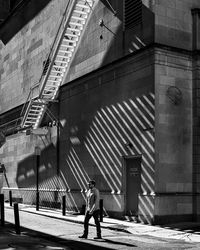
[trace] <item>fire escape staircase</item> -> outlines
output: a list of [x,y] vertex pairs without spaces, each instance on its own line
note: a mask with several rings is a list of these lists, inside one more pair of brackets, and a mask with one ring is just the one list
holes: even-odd
[[58,93],[58,90],[64,80],[70,66],[73,57],[78,46],[85,26],[86,26],[88,18],[93,8],[95,0],[74,0],[69,2],[69,4],[66,9],[61,22],[53,44],[50,50],[50,52],[44,65],[42,75],[39,81],[39,83],[32,87],[30,91],[21,113],[22,120],[21,121],[21,127],[24,128],[32,127],[34,129],[38,128],[45,113],[47,109],[48,104],[55,101]]

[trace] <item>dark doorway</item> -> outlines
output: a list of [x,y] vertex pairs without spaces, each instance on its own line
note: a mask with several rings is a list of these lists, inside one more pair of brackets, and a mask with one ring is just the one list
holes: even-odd
[[138,195],[141,191],[141,156],[136,156],[138,157],[133,157],[125,158],[125,164],[126,182],[125,180],[126,186],[126,215],[130,216],[137,217],[138,213]]

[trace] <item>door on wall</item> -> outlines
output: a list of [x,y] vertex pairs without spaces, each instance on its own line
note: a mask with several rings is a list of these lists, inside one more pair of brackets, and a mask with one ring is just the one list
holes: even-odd
[[141,158],[140,156],[138,157],[127,158],[125,159],[126,177],[126,215],[131,216],[137,216],[138,214],[138,195],[141,191]]

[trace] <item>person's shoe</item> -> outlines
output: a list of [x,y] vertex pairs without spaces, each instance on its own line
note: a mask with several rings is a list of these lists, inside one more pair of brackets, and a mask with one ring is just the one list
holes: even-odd
[[79,238],[86,239],[87,239],[87,236],[83,234],[84,235],[79,236]]
[[100,235],[96,237],[93,238],[96,239],[102,239],[101,235]]

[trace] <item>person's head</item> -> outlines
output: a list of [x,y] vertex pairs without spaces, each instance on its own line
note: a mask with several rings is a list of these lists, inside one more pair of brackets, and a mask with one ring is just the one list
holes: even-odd
[[93,189],[91,188],[95,187],[96,183],[95,180],[90,180],[88,183],[89,189]]

